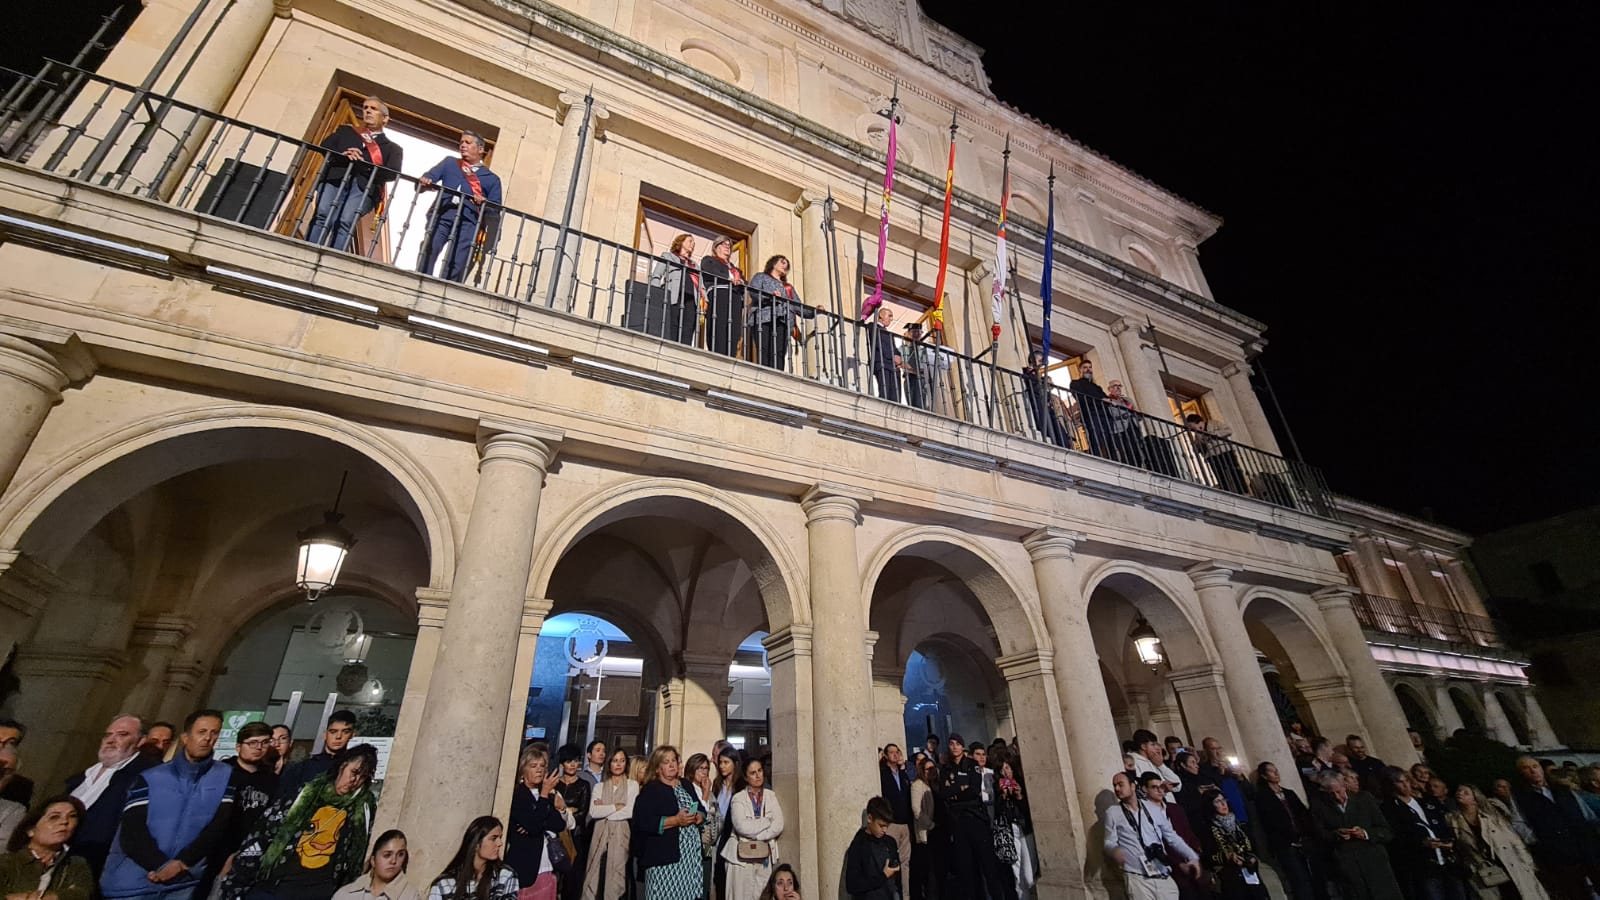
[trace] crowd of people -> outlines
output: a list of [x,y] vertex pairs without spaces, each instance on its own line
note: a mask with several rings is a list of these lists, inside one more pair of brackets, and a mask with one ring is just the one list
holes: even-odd
[[1211,737],[1195,749],[1140,729],[1124,745],[1124,770],[1114,775],[1111,787],[1117,802],[1102,815],[1107,861],[1121,871],[1128,896],[1134,900],[1205,900],[1264,900],[1270,895],[1261,875],[1266,858],[1292,900],[1592,900],[1600,890],[1600,768],[1556,767],[1553,762],[1522,757],[1513,772],[1489,785],[1450,784],[1424,762],[1396,768],[1371,755],[1361,735],[1348,735],[1342,744],[1293,732],[1287,737],[1309,797],[1302,798],[1274,763],[1261,762],[1250,779]]

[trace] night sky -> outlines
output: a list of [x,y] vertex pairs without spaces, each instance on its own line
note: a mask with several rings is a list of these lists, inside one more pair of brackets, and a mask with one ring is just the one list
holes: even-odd
[[[1225,217],[1223,229],[1200,249],[1217,300],[1269,324],[1266,368],[1304,454],[1342,492],[1475,532],[1600,502],[1595,419],[1600,398],[1583,363],[1597,323],[1593,248],[1600,240],[1595,148],[1597,4],[1577,2],[1487,6],[1484,11],[1440,4],[1012,4],[923,0],[927,13],[985,48],[994,93],[1141,174]],[[0,64],[31,69],[43,53],[67,58],[90,31],[103,0],[51,5],[23,0],[51,15],[21,15],[0,37]]]

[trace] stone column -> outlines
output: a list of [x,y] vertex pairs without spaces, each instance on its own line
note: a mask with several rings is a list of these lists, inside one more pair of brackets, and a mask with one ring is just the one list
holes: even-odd
[[[554,118],[560,127],[542,217],[552,229],[559,228],[571,196],[571,215],[568,226],[574,232],[581,231],[584,222],[595,144],[601,137],[609,112],[605,106],[597,101],[593,103],[587,138],[580,143],[580,133],[585,117],[585,96],[574,91],[563,91],[559,96]],[[566,309],[581,268],[578,255],[584,247],[577,235],[569,235],[564,246],[565,257],[562,264],[564,293],[557,299],[556,305]],[[539,237],[542,250],[553,246],[557,233],[553,231]],[[542,262],[547,268],[554,261],[547,259]],[[572,179],[576,167],[577,179]]]
[[1251,368],[1245,362],[1231,362],[1220,371],[1226,380],[1242,418],[1236,431],[1244,433],[1236,435],[1236,439],[1262,450],[1281,455],[1281,451],[1258,395],[1250,381]]
[[683,733],[684,679],[680,676],[675,676],[664,681],[657,692],[657,724],[655,741],[656,745],[665,744],[680,746]]
[[1350,678],[1338,675],[1325,678],[1299,682],[1298,687],[1309,708],[1310,713],[1315,722],[1317,733],[1340,742],[1346,734],[1366,735],[1368,730],[1356,704]]
[[514,669],[543,479],[563,433],[533,424],[482,421],[479,427],[480,474],[455,574],[453,591],[428,688],[426,704],[429,738],[416,743],[401,827],[416,840],[419,871],[430,871],[440,866],[470,819],[493,807],[510,694],[506,680]]
[[1129,712],[1136,725],[1136,729],[1151,729],[1150,692],[1148,688],[1131,686],[1125,689],[1124,693],[1129,705]]
[[93,752],[104,727],[98,704],[84,702],[85,698],[95,698],[114,683],[126,660],[115,650],[64,643],[31,642],[19,648],[13,669],[21,687],[9,701],[13,718],[31,725],[27,742],[22,750],[22,769],[31,774],[38,785],[55,785],[74,771],[82,771],[82,760]]
[[682,677],[680,747],[686,757],[696,752],[708,752],[714,742],[725,737],[726,704],[729,693],[729,669],[731,658],[686,651],[677,655]]
[[1458,730],[1465,728],[1466,724],[1460,713],[1450,692],[1450,688],[1447,678],[1443,677],[1428,678],[1429,685],[1438,714],[1438,739],[1443,740],[1448,739]]
[[409,779],[410,767],[423,720],[428,688],[449,605],[450,591],[424,587],[416,591],[418,606],[418,630],[400,708],[381,798],[374,820],[375,834],[398,826]]
[[1347,586],[1331,586],[1320,589],[1311,595],[1319,607],[1331,641],[1350,678],[1351,690],[1367,731],[1364,735],[1373,754],[1395,765],[1408,765],[1418,759],[1406,731],[1406,721],[1397,698],[1382,676],[1351,605],[1354,589]]
[[1284,736],[1284,729],[1263,677],[1256,651],[1246,630],[1231,568],[1211,562],[1190,567],[1187,572],[1197,591],[1208,629],[1222,661],[1227,690],[1242,742],[1237,745],[1245,770],[1251,770],[1262,761],[1273,761],[1283,773],[1291,772],[1296,766]]
[[[536,656],[538,638],[544,622],[552,609],[553,600],[529,597],[524,600],[521,626],[519,630],[515,664],[508,707],[495,804],[495,814],[504,820],[509,813],[512,790],[517,779],[516,762],[522,745],[527,706],[527,698]],[[574,730],[573,735],[581,734],[587,722],[587,710],[574,714],[580,725]],[[574,735],[570,740],[579,741]]]
[[1131,393],[1138,410],[1155,418],[1170,422],[1175,421],[1167,395],[1167,390],[1161,379],[1161,366],[1141,336],[1141,323],[1130,317],[1124,317],[1111,324],[1110,331],[1117,341],[1126,372],[1125,386]]
[[187,617],[172,613],[160,613],[138,619],[134,624],[127,650],[131,671],[142,674],[140,680],[132,685],[120,707],[147,718],[157,718],[167,689],[168,667],[173,661],[184,641],[194,628],[194,622]]
[[1397,576],[1385,560],[1385,550],[1379,546],[1379,541],[1369,534],[1355,536],[1351,544],[1360,564],[1359,568],[1369,576],[1372,583],[1361,585],[1362,592],[1384,597],[1404,600],[1409,597],[1408,590],[1404,584],[1398,582]]
[[1459,557],[1445,561],[1444,569],[1459,600],[1462,612],[1486,618],[1490,617],[1482,596],[1465,563]]
[[1191,744],[1187,737],[1181,708],[1169,684],[1162,683],[1151,708],[1151,729],[1163,738],[1169,735],[1184,737],[1186,745]]
[[907,737],[904,716],[906,700],[903,690],[905,669],[895,665],[891,656],[881,656],[877,647],[878,632],[869,630],[865,633],[871,674],[874,719],[873,730],[875,746],[882,747],[892,742],[901,747],[909,758],[911,749],[906,746]]
[[54,595],[62,589],[64,583],[52,571],[19,550],[0,551],[0,659],[4,659],[17,644],[25,642],[32,634],[39,614]]
[[[1066,748],[1082,827],[1074,829],[1079,859],[1098,860],[1101,852],[1094,846],[1081,843],[1097,815],[1097,799],[1103,794],[1109,797],[1111,777],[1122,768],[1120,742],[1099,666],[1099,659],[1087,621],[1087,599],[1082,593],[1073,551],[1086,535],[1046,526],[1029,534],[1022,541],[1031,558],[1043,616],[1055,652],[1052,671],[1064,721]],[[1014,708],[1022,708],[1016,696],[1012,697]]]
[[73,380],[53,354],[34,343],[9,334],[0,333],[0,420],[8,423],[0,432],[0,496],[5,492],[42,425],[51,407],[62,399],[61,391]]
[[[813,631],[811,626],[796,624],[778,630],[762,640],[771,674],[771,739],[773,751],[773,769],[771,783],[785,812],[786,832],[783,853],[802,872],[819,873],[818,836],[818,794],[814,789],[817,757],[813,751],[814,739],[812,659]],[[828,761],[837,753],[820,758]]]
[[1199,259],[1197,245],[1187,238],[1179,238],[1173,242],[1174,254],[1183,270],[1189,277],[1191,290],[1209,299],[1213,296]]
[[178,656],[168,663],[163,682],[164,692],[157,712],[160,718],[177,724],[196,708],[194,695],[206,674],[206,668],[201,660],[185,654]]
[[1241,757],[1250,754],[1241,738],[1235,719],[1223,667],[1211,664],[1201,664],[1171,671],[1168,675],[1168,680],[1178,697],[1186,720],[1190,726],[1190,736],[1197,742],[1211,736],[1224,745],[1224,749],[1239,751]]
[[1078,808],[1077,797],[1067,777],[1072,768],[1066,738],[1066,727],[1049,651],[1030,651],[998,658],[995,663],[1008,684],[1011,706],[1015,710],[1018,742],[1030,763],[1027,771],[1041,871],[1036,895],[1042,900],[1077,898],[1085,896],[1084,867],[1085,812]]
[[800,500],[807,518],[810,598],[813,622],[813,672],[817,693],[826,700],[814,708],[814,748],[817,758],[830,761],[815,769],[818,823],[819,897],[839,896],[840,862],[860,825],[860,810],[865,800],[879,793],[873,754],[840,754],[837,748],[858,745],[862,736],[871,733],[872,704],[856,536],[861,503],[872,499],[869,495],[831,484],[817,484]]
[[1532,686],[1524,688],[1522,695],[1527,723],[1536,749],[1553,749],[1565,746],[1544,713]]
[[1513,747],[1523,746],[1523,742],[1518,736],[1499,698],[1494,684],[1482,685],[1482,700],[1485,712],[1485,726],[1489,736],[1503,743]]
[[1015,735],[1017,729],[1012,704],[1009,698],[995,698],[992,702],[990,707],[994,721],[992,732],[996,738],[1006,738]]

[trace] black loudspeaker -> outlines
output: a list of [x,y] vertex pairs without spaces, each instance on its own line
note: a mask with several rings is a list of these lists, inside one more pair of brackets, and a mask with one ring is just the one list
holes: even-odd
[[[276,212],[274,206],[288,178],[287,174],[228,159],[223,167],[207,184],[195,208],[196,211],[259,228],[265,228],[269,226]],[[249,199],[248,209],[244,204],[248,195]],[[249,194],[255,185],[255,194]],[[260,174],[260,184],[255,183]]]

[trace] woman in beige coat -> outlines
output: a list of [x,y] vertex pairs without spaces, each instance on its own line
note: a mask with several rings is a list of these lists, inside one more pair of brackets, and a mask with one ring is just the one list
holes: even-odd
[[776,795],[765,787],[765,772],[760,759],[753,759],[746,763],[744,788],[732,796],[729,819],[733,832],[732,837],[723,844],[722,857],[727,863],[725,900],[758,900],[770,877],[773,867],[779,863],[778,840],[784,829],[784,817]]
[[1486,801],[1483,795],[1472,785],[1461,785],[1456,792],[1457,809],[1447,813],[1447,820],[1455,832],[1455,851],[1468,876],[1468,883],[1475,891],[1479,900],[1501,900],[1501,886],[1488,883],[1501,869],[1510,876],[1510,883],[1524,900],[1550,900],[1538,878],[1535,864],[1524,841],[1512,828],[1511,822]]

